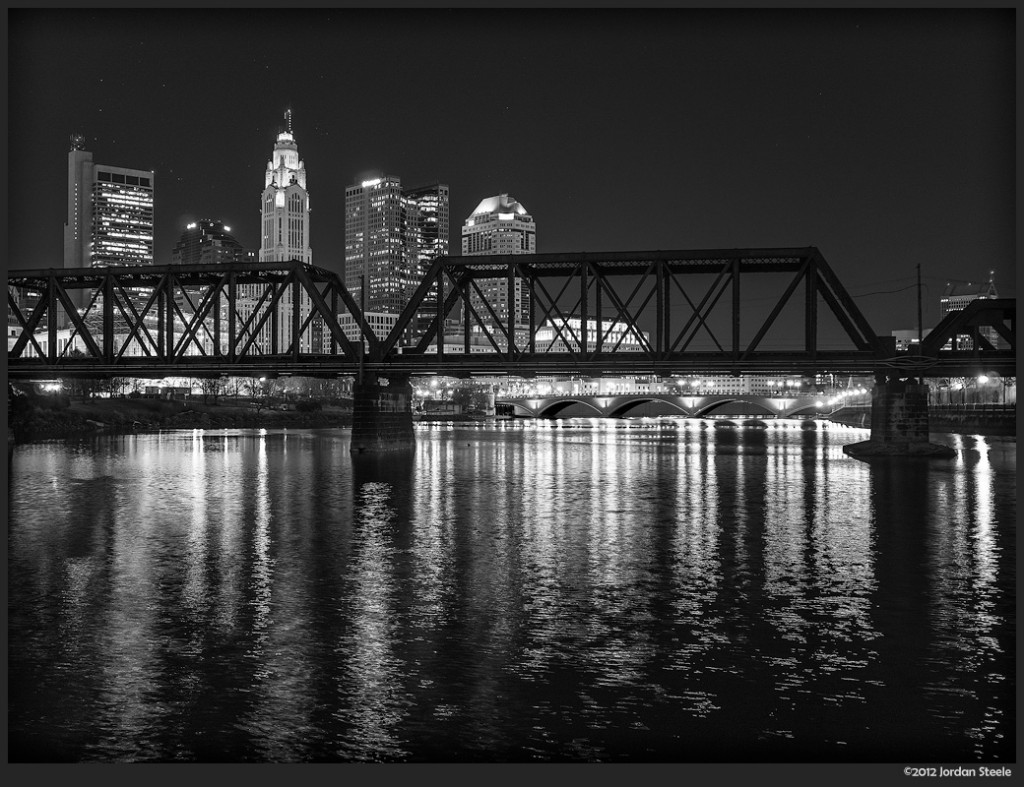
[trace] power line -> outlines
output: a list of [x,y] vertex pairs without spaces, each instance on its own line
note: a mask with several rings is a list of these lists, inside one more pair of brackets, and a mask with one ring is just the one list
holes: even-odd
[[[911,289],[916,288],[917,284],[913,284],[906,287],[894,290],[880,291],[851,295],[854,298],[858,298],[881,294],[889,294],[901,292]],[[923,285],[922,288],[927,291],[927,285]]]

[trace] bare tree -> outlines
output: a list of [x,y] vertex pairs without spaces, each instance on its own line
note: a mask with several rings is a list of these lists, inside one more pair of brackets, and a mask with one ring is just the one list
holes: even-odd
[[224,380],[219,377],[209,377],[200,379],[200,388],[202,392],[204,405],[208,403],[211,396],[215,405],[219,395],[223,392],[224,386]]
[[126,377],[112,377],[109,382],[109,391],[112,396],[122,396],[133,384],[133,379]]
[[236,398],[241,397],[246,389],[247,381],[245,377],[233,376],[225,379],[224,395]]
[[264,378],[248,378],[246,384],[251,398],[252,406],[256,411],[257,416],[269,405],[270,399],[270,383]]

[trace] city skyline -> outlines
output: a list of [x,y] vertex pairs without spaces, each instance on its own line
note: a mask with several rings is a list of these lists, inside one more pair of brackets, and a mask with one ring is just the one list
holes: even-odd
[[[12,158],[12,182],[28,182],[32,198],[10,209],[12,267],[58,267],[68,136],[80,132],[98,160],[156,171],[156,262],[166,263],[186,223],[212,216],[229,224],[245,247],[259,247],[260,164],[290,108],[310,179],[312,248],[316,266],[343,272],[345,187],[362,177],[388,171],[411,185],[450,183],[452,223],[460,225],[482,198],[507,191],[523,202],[545,228],[538,252],[818,246],[881,334],[913,323],[915,265],[922,265],[926,325],[936,322],[944,282],[994,276],[1000,296],[1015,297],[1013,193],[1013,11],[791,12],[521,12],[485,45],[479,38],[493,12],[435,10],[387,14],[353,11],[297,12],[301,58],[281,58],[262,45],[274,32],[268,15],[228,10],[166,14],[148,11],[11,11],[11,135],[24,155]],[[79,62],[97,30],[117,29],[122,46]],[[344,75],[339,64],[362,62],[386,36],[399,54]],[[184,25],[192,32],[174,61],[170,54]],[[410,85],[397,109],[390,89],[400,83]],[[437,67],[415,69],[430,51]],[[190,109],[179,118],[167,113],[173,105]],[[200,48],[216,39],[216,55]],[[530,30],[529,46],[516,37]]]
[[918,777],[1011,777],[1019,758],[1016,377],[1016,8],[981,9],[252,9],[9,9],[8,542],[9,763],[304,764],[639,765],[747,782],[766,773],[818,785],[832,775],[886,784]]

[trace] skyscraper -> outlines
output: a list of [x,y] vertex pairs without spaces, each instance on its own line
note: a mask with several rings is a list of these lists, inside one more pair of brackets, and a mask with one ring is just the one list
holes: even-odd
[[[230,228],[222,222],[208,219],[204,219],[187,224],[178,242],[172,251],[171,265],[216,264],[223,264],[253,262],[257,261],[257,251],[253,249],[245,249],[240,242],[230,234]],[[180,293],[177,300],[179,307],[186,313],[193,311],[202,302],[207,288],[192,287]]]
[[[75,268],[135,265],[152,265],[154,260],[154,172],[93,163],[92,152],[84,150],[84,136],[73,135],[68,158],[68,183],[67,218],[64,228],[64,268]],[[86,306],[90,294],[84,291],[76,291],[73,296],[78,307]]]
[[[383,175],[346,188],[345,255],[345,286],[358,302],[365,296],[365,312],[374,315],[398,315],[404,310],[434,258],[448,253],[450,240],[449,186],[441,183],[403,190],[400,178]],[[419,334],[436,314],[436,285],[425,299],[407,339]]]
[[254,250],[246,250],[239,241],[230,234],[230,228],[222,222],[208,219],[203,219],[188,224],[172,252],[171,263],[177,265],[202,264],[217,264],[238,262],[255,261],[257,255]]
[[[407,212],[407,238],[415,259],[413,288],[419,286],[435,258],[449,254],[450,232],[449,187],[445,184],[437,184],[402,190]],[[435,279],[423,301],[413,328],[414,336],[422,335],[436,316],[437,310],[438,287]]]
[[450,229],[449,188],[447,184],[436,183],[430,185],[406,189],[402,193],[408,211],[409,233],[409,240],[415,250],[418,266],[425,271],[432,259],[449,253],[450,242],[449,233]]
[[[310,241],[310,201],[306,186],[306,171],[298,153],[297,144],[292,127],[292,113],[290,109],[284,113],[284,125],[277,135],[271,160],[267,162],[264,188],[261,200],[261,243],[258,255],[259,262],[286,262],[295,260],[312,264]],[[293,299],[284,296],[277,304],[277,335],[272,338],[269,320],[256,339],[260,350],[265,353],[273,352],[275,337],[278,353],[286,352],[292,343],[292,319]],[[300,352],[321,352],[324,333],[322,319],[317,317],[301,335]],[[260,294],[260,285],[245,285],[239,289],[243,299],[239,304],[244,311],[254,308]],[[298,303],[300,324],[304,324],[312,308],[310,297],[303,290]]]
[[92,153],[84,150],[84,137],[75,134],[68,157],[68,209],[64,232],[64,268],[75,268],[118,265],[152,265],[154,258],[154,172],[97,164],[92,161]]
[[[532,218],[518,201],[504,193],[483,200],[466,220],[462,228],[462,254],[468,256],[483,255],[536,254],[536,229]],[[529,293],[522,280],[516,277],[512,291],[513,303],[509,303],[508,283],[503,279],[479,282],[480,289],[502,324],[506,324],[511,308],[514,324],[526,326],[529,322],[530,302]],[[471,300],[477,313],[484,322],[492,323],[488,310],[479,303],[479,297],[474,295]]]
[[403,199],[400,178],[382,175],[351,186],[345,191],[345,267],[344,284],[357,302],[364,302],[366,312],[399,314],[407,304],[416,265],[416,257],[408,243],[406,203]]
[[285,126],[277,136],[272,159],[268,162],[265,177],[265,186],[262,197],[261,242],[259,262],[298,260],[307,263],[313,262],[310,244],[310,208],[304,164],[299,157],[296,141],[292,129],[292,114],[290,109],[285,112]]

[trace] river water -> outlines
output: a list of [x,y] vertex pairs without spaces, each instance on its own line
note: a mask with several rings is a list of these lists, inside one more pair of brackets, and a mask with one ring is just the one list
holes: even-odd
[[716,429],[711,421],[573,419],[475,424],[418,424],[414,453],[351,457],[347,429],[182,431],[24,444],[9,453],[8,608],[9,760],[24,761],[330,762],[334,761],[1005,762],[1014,759],[1016,536],[1015,439],[933,434],[959,450],[953,459],[852,460],[841,446],[868,438],[867,430],[776,420],[765,429]]

